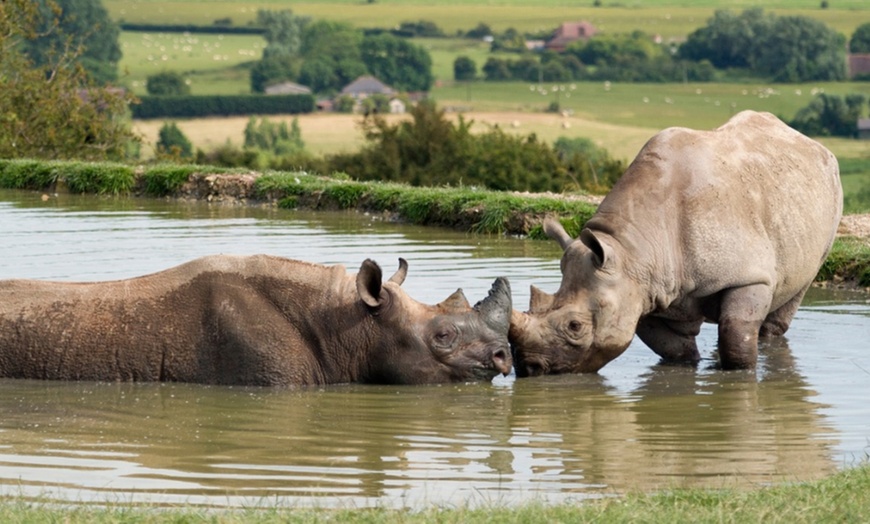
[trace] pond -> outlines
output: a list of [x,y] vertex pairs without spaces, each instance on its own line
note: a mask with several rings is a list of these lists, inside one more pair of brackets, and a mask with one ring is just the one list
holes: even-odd
[[[491,383],[395,387],[347,385],[297,389],[226,387],[181,384],[69,383],[0,379],[0,494],[77,503],[147,503],[151,505],[369,507],[467,506],[584,500],[639,490],[651,491],[672,487],[746,487],[817,478],[865,460],[870,450],[870,299],[866,294],[812,289],[786,336],[763,345],[757,371],[727,373],[714,368],[715,326],[706,326],[698,340],[705,360],[696,368],[659,366],[655,355],[638,342],[598,374],[532,378],[499,377]],[[233,207],[164,201],[0,191],[0,277],[73,281],[121,279],[157,271],[209,253],[266,253],[326,264],[345,264],[353,272],[366,257],[375,258],[390,274],[401,255],[411,264],[404,288],[418,300],[434,304],[461,287],[472,303],[486,295],[495,276],[509,277],[517,309],[527,309],[530,283],[552,292],[558,287],[560,251],[556,243],[477,235],[391,223],[379,217],[352,213],[308,213],[257,207]]]

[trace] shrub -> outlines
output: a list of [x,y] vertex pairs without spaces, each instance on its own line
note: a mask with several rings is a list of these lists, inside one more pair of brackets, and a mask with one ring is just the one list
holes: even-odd
[[165,157],[171,159],[190,159],[193,155],[193,149],[190,141],[178,127],[174,122],[166,123],[160,128],[158,135],[158,140],[156,146],[158,157]]

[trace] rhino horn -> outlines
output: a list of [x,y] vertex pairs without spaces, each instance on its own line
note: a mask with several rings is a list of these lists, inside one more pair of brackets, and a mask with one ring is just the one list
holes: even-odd
[[408,268],[408,264],[405,259],[400,257],[399,260],[399,267],[395,274],[391,277],[390,277],[389,281],[400,285],[404,282],[407,275]]
[[548,310],[552,305],[554,298],[554,296],[543,291],[539,288],[533,285],[530,288],[530,306],[529,311],[533,313],[542,312]]
[[503,277],[499,277],[494,282],[486,298],[476,304],[473,308],[480,313],[487,325],[498,331],[508,332],[512,310],[512,299],[509,281]]
[[461,288],[457,290],[440,304],[450,310],[456,310],[461,311],[469,309],[470,305]]

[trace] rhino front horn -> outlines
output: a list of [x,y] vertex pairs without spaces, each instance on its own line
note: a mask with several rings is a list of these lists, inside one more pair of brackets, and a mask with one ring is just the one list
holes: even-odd
[[484,320],[489,326],[498,331],[508,331],[512,309],[512,301],[510,285],[508,280],[503,277],[499,277],[494,282],[486,298],[479,302],[474,306],[474,310],[478,311],[483,316]]

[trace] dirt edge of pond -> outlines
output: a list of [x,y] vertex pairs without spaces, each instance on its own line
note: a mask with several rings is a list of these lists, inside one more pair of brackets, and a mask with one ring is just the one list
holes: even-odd
[[[262,205],[275,206],[283,195],[268,195],[264,198],[259,196],[255,186],[256,181],[261,175],[255,172],[240,174],[217,174],[204,172],[191,174],[189,178],[170,198],[185,200],[195,200],[224,205]],[[870,214],[845,215],[841,221],[837,234],[842,237],[854,237],[862,240],[865,245],[870,247]],[[522,234],[543,220],[544,214],[528,214],[521,216],[512,216],[509,221],[515,224],[507,234]],[[870,293],[870,287],[861,286],[855,281],[835,275],[832,281],[818,281],[813,284],[818,287],[860,291]],[[553,193],[525,193],[515,193],[524,198],[551,198],[582,201],[596,205],[602,200],[603,196],[585,195],[564,195]],[[329,205],[323,207],[318,194],[299,200],[297,207],[311,209],[329,209]],[[473,217],[457,218],[456,224],[464,227],[473,222]],[[390,220],[400,221],[397,215],[388,213]]]

